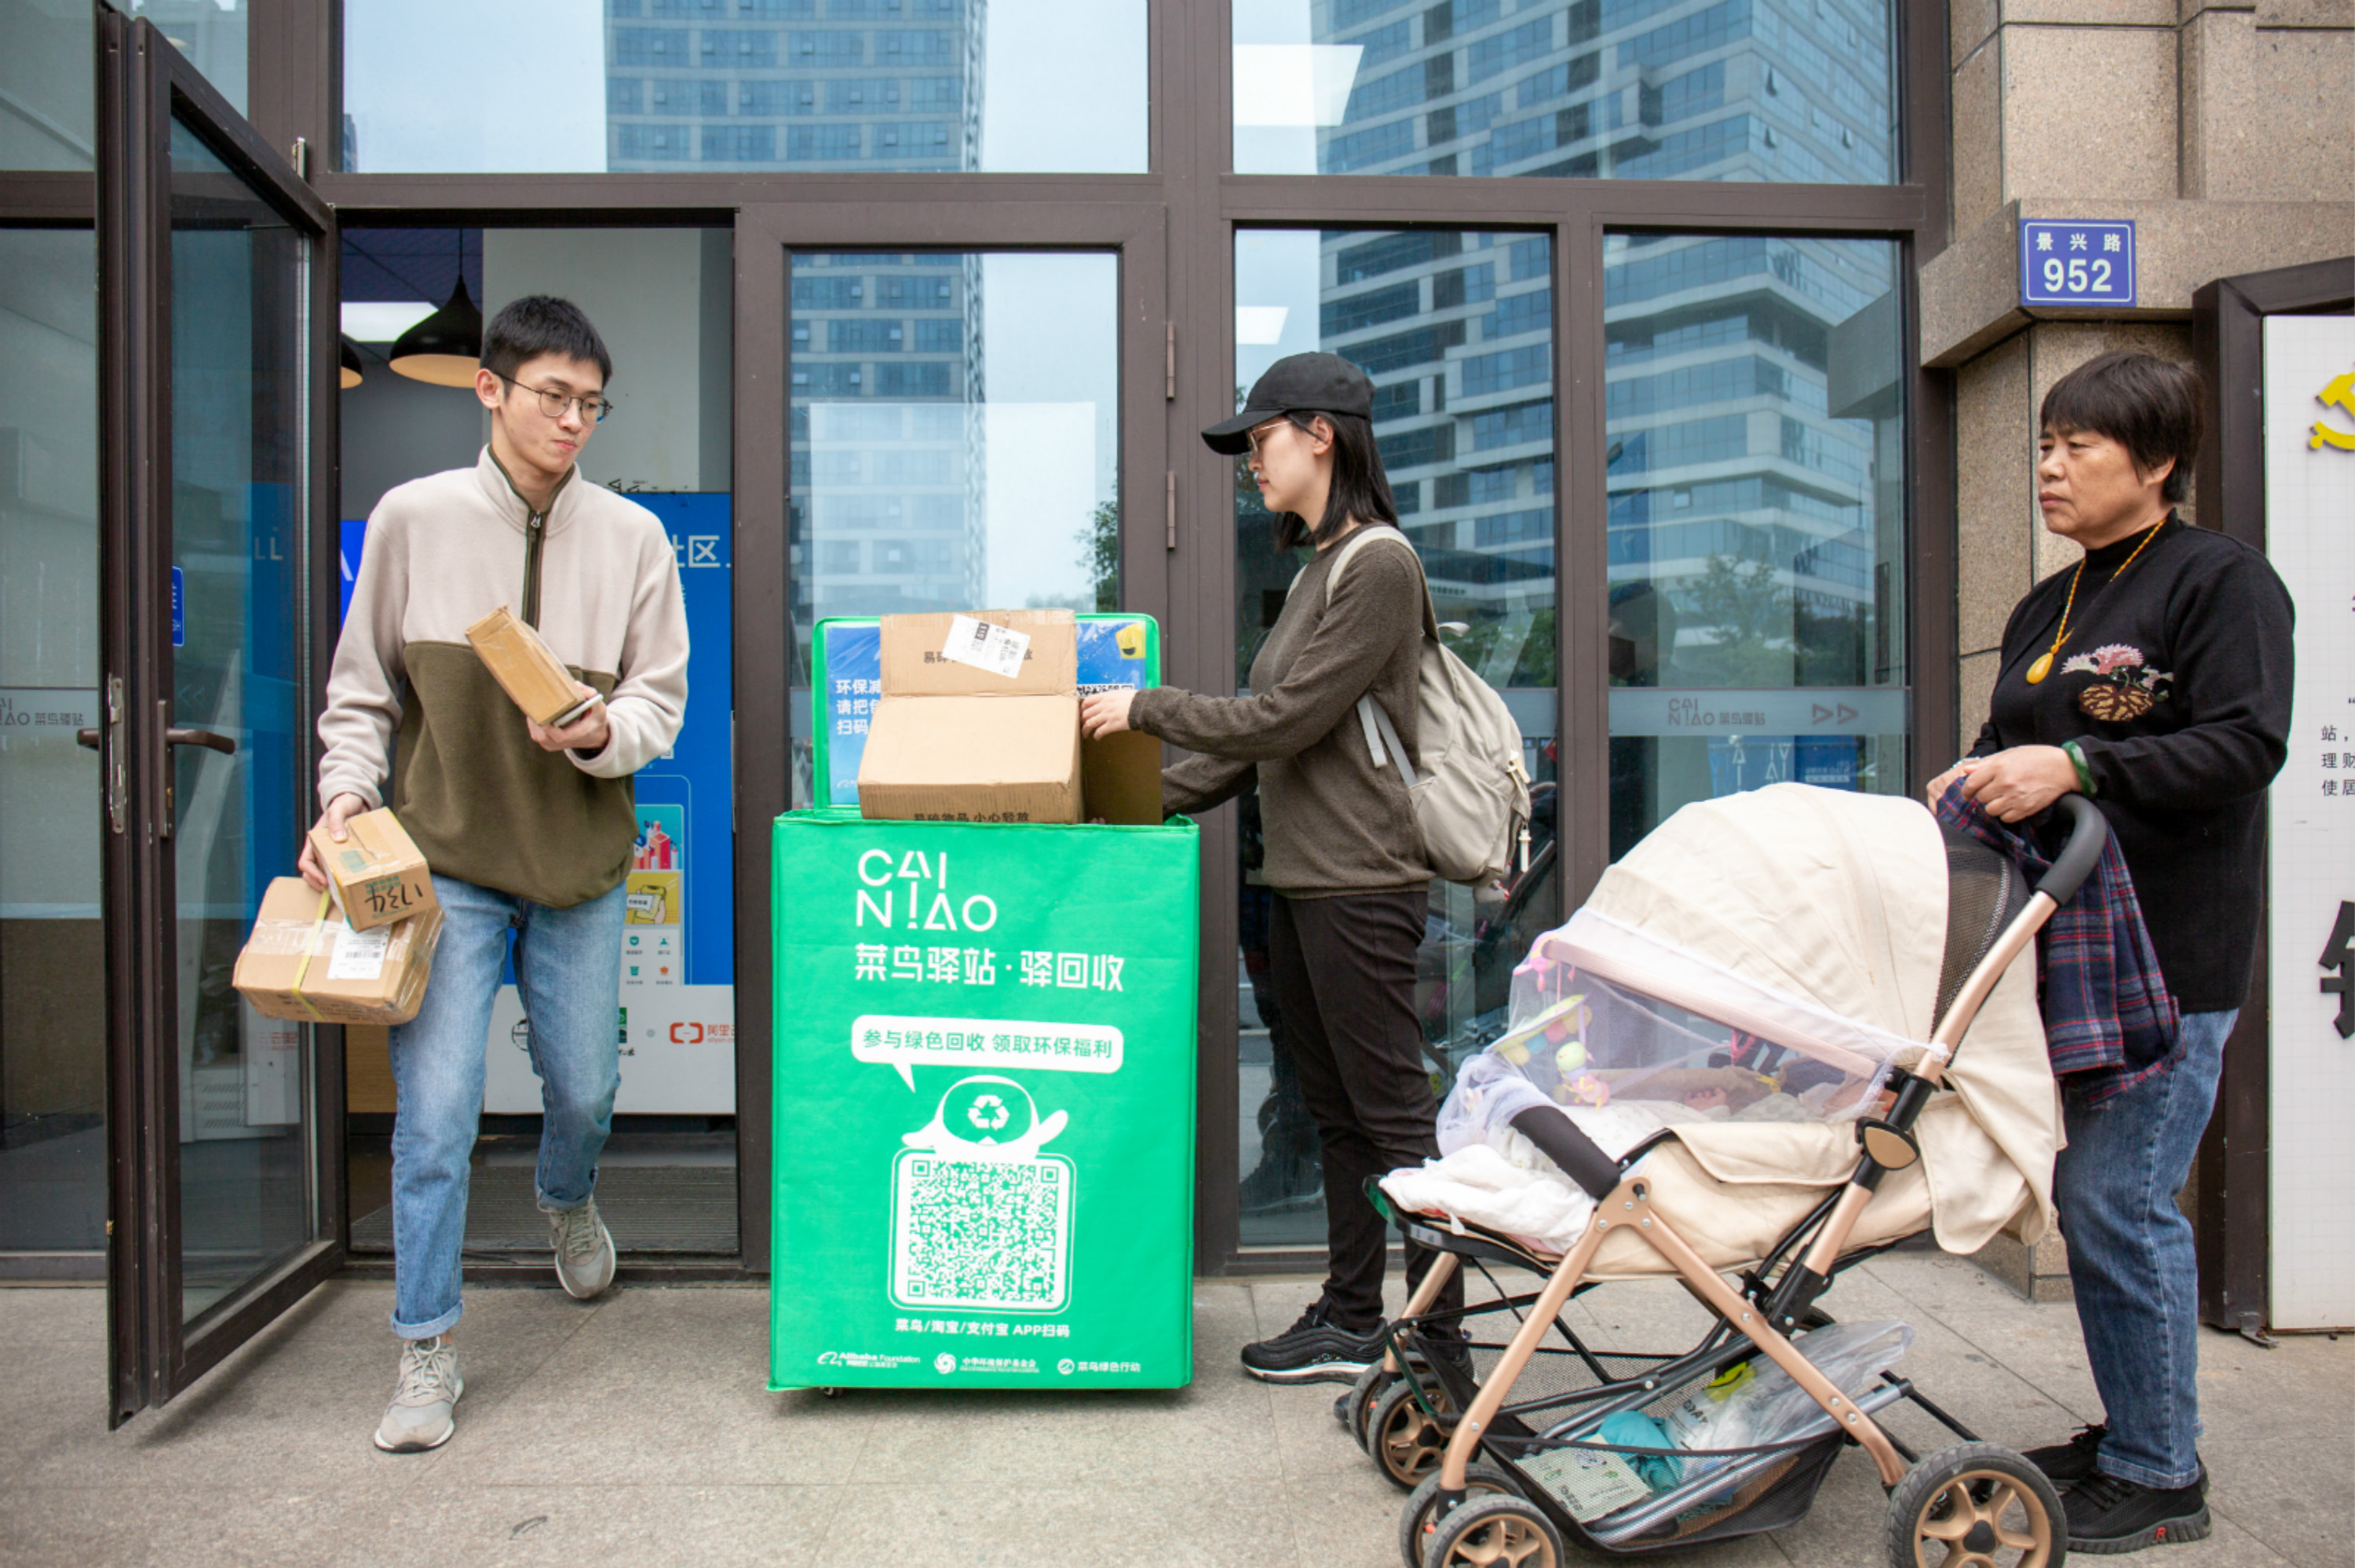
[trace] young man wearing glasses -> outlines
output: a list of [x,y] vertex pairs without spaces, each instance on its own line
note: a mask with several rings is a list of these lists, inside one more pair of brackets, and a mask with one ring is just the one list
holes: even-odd
[[[389,802],[427,860],[445,920],[420,1015],[389,1033],[398,1100],[391,1167],[396,1285],[392,1328],[403,1342],[397,1391],[374,1439],[387,1452],[431,1450],[451,1437],[461,1383],[454,1348],[470,1164],[485,1085],[486,1037],[510,938],[545,1114],[535,1182],[564,1289],[588,1300],[612,1282],[615,1252],[592,1195],[619,1080],[617,1016],[626,876],[637,832],[632,776],[676,740],[687,699],[687,628],[672,543],[651,513],[580,475],[578,456],[611,409],[609,352],[584,314],[568,301],[535,295],[506,306],[488,325],[474,389],[490,419],[490,439],[476,463],[395,487],[375,507],[321,716],[320,825],[341,841],[350,816]],[[570,723],[553,729],[521,715],[471,649],[466,627],[503,604],[537,627],[595,704]],[[314,886],[325,886],[324,870],[306,843],[300,868]]]

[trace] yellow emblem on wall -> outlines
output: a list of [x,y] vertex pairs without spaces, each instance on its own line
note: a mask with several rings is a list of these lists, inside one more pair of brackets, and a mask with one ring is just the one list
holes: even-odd
[[[2338,376],[2317,396],[2317,400],[2328,408],[2337,408],[2355,419],[2355,372]],[[2355,430],[2341,430],[2318,419],[2313,426],[2308,450],[2317,450],[2327,444],[2341,450],[2355,452]]]

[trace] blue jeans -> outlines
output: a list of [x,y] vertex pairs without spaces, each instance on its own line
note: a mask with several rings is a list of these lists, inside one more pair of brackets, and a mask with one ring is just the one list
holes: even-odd
[[2190,1485],[2199,1476],[2197,1268],[2192,1228],[2175,1202],[2214,1106],[2224,1042],[2234,1025],[2237,1010],[2186,1014],[2181,1021],[2182,1056],[2173,1068],[2092,1109],[2064,1103],[2067,1146],[2057,1158],[2054,1192],[2087,1358],[2106,1413],[2107,1432],[2096,1459],[2101,1473],[2164,1489]]
[[444,920],[422,1006],[413,1022],[390,1030],[390,1063],[399,1097],[392,1147],[392,1200],[396,1287],[392,1330],[405,1339],[431,1338],[456,1325],[462,1314],[460,1275],[470,1170],[485,1089],[490,1020],[512,931],[516,973],[527,1018],[531,1062],[542,1083],[544,1119],[536,1178],[539,1205],[551,1212],[577,1208],[591,1199],[619,1084],[619,982],[626,885],[574,907],[560,909],[437,874],[432,879]]

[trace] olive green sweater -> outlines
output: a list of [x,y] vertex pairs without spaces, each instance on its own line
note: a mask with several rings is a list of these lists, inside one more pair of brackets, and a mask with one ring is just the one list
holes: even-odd
[[[572,475],[561,484],[544,516],[532,514],[485,447],[474,466],[421,478],[387,493],[371,515],[362,560],[329,678],[319,779],[322,804],[348,792],[374,806],[389,803],[434,872],[561,909],[601,895],[624,879],[636,831],[633,775],[675,742],[686,705],[688,635],[674,548],[661,523],[642,506]],[[466,627],[503,604],[530,620],[577,677],[606,695],[611,738],[595,755],[546,752],[529,738],[527,720],[482,663],[465,637]]]
[[1295,898],[1423,889],[1431,880],[1409,796],[1396,764],[1375,768],[1354,705],[1370,691],[1413,757],[1418,758],[1418,654],[1427,613],[1427,592],[1418,559],[1401,544],[1375,541],[1359,548],[1327,599],[1327,581],[1339,546],[1321,551],[1298,573],[1278,619],[1251,666],[1249,694],[1220,699],[1167,687],[1140,691],[1131,709],[1131,726],[1200,755],[1164,770],[1164,811],[1196,813],[1258,786],[1265,841],[1263,875],[1270,887]]

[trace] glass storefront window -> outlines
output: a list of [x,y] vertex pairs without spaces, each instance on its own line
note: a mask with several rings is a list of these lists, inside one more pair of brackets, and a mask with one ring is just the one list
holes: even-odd
[[1118,257],[1109,253],[800,253],[792,258],[790,518],[794,624],[794,805],[810,803],[809,645],[815,622],[831,618],[988,608],[1119,609]]
[[151,21],[167,39],[240,114],[247,113],[249,21],[253,0],[131,0],[125,7],[135,16]]
[[90,171],[95,167],[91,53],[94,37],[93,0],[15,0],[0,11],[0,170],[52,172]]
[[1888,0],[1271,0],[1233,7],[1233,166],[1238,173],[1518,175],[1871,184],[1895,180],[1894,31]]
[[[1421,556],[1437,609],[1456,652],[1502,694],[1523,732],[1533,793],[1531,865],[1502,902],[1477,902],[1471,888],[1433,883],[1416,991],[1435,1086],[1444,1093],[1455,1069],[1501,1029],[1512,968],[1536,935],[1560,921],[1554,846],[1558,659],[1551,240],[1543,235],[1455,231],[1245,230],[1235,238],[1237,400],[1270,363],[1292,353],[1325,350],[1352,360],[1376,382],[1374,429],[1404,529]],[[1241,800],[1240,1136],[1243,1245],[1322,1245],[1325,1234],[1316,1130],[1300,1097],[1269,974],[1267,939],[1273,893],[1263,882],[1257,800]],[[1249,691],[1249,669],[1305,555],[1274,552],[1270,517],[1240,461],[1236,478],[1238,691]]]
[[345,0],[343,168],[361,172],[1143,172],[1148,164],[1146,0]]
[[106,1228],[106,1044],[99,754],[76,745],[76,729],[101,722],[99,618],[97,254],[91,231],[0,229],[0,1253],[102,1252]]
[[1604,245],[1610,665],[1610,851],[1614,859],[1683,803],[1785,780],[1882,794],[1904,790],[1909,697],[1904,662],[1903,345],[1896,243],[1879,240],[1614,235]]

